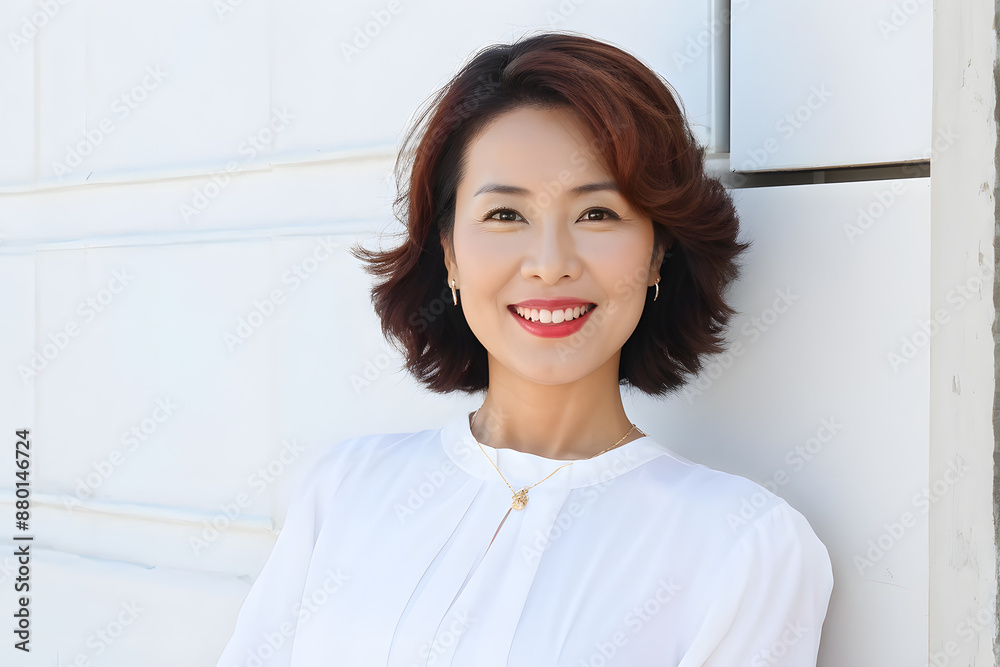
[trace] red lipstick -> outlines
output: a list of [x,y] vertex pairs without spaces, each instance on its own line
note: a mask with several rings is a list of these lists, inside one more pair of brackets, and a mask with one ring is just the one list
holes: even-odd
[[[555,298],[551,299],[528,299],[508,306],[508,310],[524,329],[535,336],[547,338],[556,338],[569,336],[581,329],[589,318],[590,314],[597,306],[591,302],[584,300],[572,298]],[[527,319],[517,313],[518,306],[528,311],[532,309],[555,311],[579,307],[589,309],[578,317],[557,323],[544,323]]]

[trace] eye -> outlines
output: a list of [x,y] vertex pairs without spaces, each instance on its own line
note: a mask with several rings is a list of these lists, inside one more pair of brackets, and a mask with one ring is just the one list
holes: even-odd
[[515,211],[511,209],[502,207],[498,207],[490,210],[483,216],[483,221],[493,219],[506,222],[524,221],[523,217]]
[[610,209],[604,208],[592,208],[587,211],[581,216],[581,220],[600,221],[619,220],[620,216]]

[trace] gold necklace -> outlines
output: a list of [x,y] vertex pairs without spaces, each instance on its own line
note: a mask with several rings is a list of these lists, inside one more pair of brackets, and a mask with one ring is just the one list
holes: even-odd
[[[482,444],[476,439],[477,443],[483,453],[500,475],[503,480],[513,494],[512,499],[511,509],[519,510],[524,508],[528,501],[528,491],[551,477],[560,470],[576,462],[572,461],[559,467],[554,470],[547,476],[538,482],[530,486],[524,487],[517,491],[515,491],[492,460],[485,451]],[[622,438],[611,446],[587,458],[593,458],[609,451],[620,445],[625,438],[634,430],[638,430],[643,436],[647,436],[632,423],[630,428]],[[478,413],[479,409],[474,412],[470,426],[470,430]]]

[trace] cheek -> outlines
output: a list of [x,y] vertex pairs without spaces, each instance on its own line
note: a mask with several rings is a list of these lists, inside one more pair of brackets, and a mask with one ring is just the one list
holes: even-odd
[[641,246],[633,243],[621,243],[605,242],[594,247],[588,254],[588,265],[613,298],[620,298],[640,285],[644,285],[650,271],[649,258]]
[[506,283],[510,272],[502,254],[483,237],[470,236],[460,240],[456,239],[456,254],[458,258],[459,284],[465,316],[477,337],[481,339],[495,329],[496,305],[501,298],[501,291]]
[[471,233],[460,239],[456,239],[456,254],[459,259],[459,271],[466,285],[490,285],[505,278],[517,263],[522,252],[511,235],[497,234],[492,235]]

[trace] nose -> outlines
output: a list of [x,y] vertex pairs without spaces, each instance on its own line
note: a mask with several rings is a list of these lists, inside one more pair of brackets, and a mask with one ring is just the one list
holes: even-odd
[[555,284],[564,277],[575,279],[579,277],[582,271],[582,265],[573,235],[571,225],[551,210],[537,217],[530,234],[526,235],[528,246],[525,250],[522,265],[522,277],[528,280],[540,279],[547,284]]

